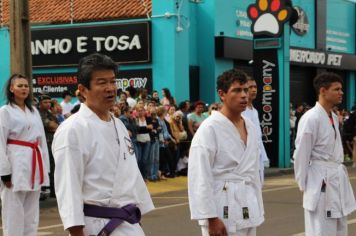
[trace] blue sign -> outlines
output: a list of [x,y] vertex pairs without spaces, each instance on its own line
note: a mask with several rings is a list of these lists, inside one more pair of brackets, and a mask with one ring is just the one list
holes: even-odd
[[295,24],[291,26],[291,33],[290,42],[291,46],[296,47],[308,48],[313,49],[315,48],[315,1],[313,0],[308,1],[302,0],[293,0],[293,6],[297,11],[299,16],[298,20]]
[[347,1],[341,0],[327,0],[327,23],[326,42],[326,46],[327,50],[337,52],[355,54],[355,31],[356,27],[355,22],[355,3]]

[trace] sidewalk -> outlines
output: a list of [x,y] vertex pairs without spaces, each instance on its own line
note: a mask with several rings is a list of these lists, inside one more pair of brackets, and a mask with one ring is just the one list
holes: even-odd
[[[183,190],[187,189],[187,177],[183,176],[182,176],[162,181],[154,182],[148,182],[147,186],[151,195],[153,196],[159,194],[177,191]],[[265,171],[265,176],[266,178],[276,176],[291,174],[293,173],[293,169],[291,168],[280,169],[278,168],[266,168]]]
[[[184,190],[187,190],[187,177],[183,176],[181,176],[174,178],[160,181],[156,182],[148,182],[147,185],[149,191],[152,197],[156,195]],[[291,168],[282,169],[276,168],[266,168],[265,171],[265,178],[284,175],[291,174],[293,173],[293,169]],[[52,198],[50,198],[40,202],[40,206],[46,208],[56,206],[56,199]]]

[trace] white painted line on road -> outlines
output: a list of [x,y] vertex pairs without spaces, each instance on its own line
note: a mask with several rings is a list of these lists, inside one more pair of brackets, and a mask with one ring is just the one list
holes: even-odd
[[[355,224],[356,223],[356,219],[351,219],[353,220],[348,220],[347,223],[348,225]],[[293,236],[303,236],[306,234],[303,232],[301,233],[290,235]]]
[[188,205],[190,203],[186,202],[184,203],[177,204],[169,205],[162,207],[155,208],[155,210],[160,210],[167,209],[180,206]]
[[287,187],[274,188],[270,189],[266,189],[261,192],[270,192],[284,190],[296,188],[298,188],[298,186],[285,186]]
[[53,235],[53,232],[39,232],[38,231],[37,236],[44,236],[49,235]]
[[59,227],[63,227],[63,224],[55,224],[57,225],[53,225],[40,227],[39,226],[38,230],[43,230],[55,228]]
[[150,197],[153,199],[188,199],[188,197],[186,196],[184,197]]
[[[263,190],[263,192],[270,192],[284,190],[296,188],[297,188],[299,187],[295,184],[296,185],[283,187],[278,188],[274,188],[268,189]],[[351,180],[352,180],[356,179],[356,176],[352,177],[348,178]]]

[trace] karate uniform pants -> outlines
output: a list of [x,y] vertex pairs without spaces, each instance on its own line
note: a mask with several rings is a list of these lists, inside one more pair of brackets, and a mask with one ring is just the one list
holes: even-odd
[[37,234],[39,219],[39,203],[40,191],[20,191],[14,192],[10,189],[3,186],[1,191],[2,209],[3,236],[36,236]]
[[325,200],[326,196],[325,193],[321,193],[319,201],[315,211],[304,210],[305,220],[305,236],[348,236],[347,218],[346,216],[341,218],[327,218],[325,208]]
[[[256,227],[252,227],[254,228],[248,228],[240,230],[234,233],[228,233],[229,236],[256,236]],[[201,226],[202,232],[202,236],[209,236],[209,233],[208,226]]]

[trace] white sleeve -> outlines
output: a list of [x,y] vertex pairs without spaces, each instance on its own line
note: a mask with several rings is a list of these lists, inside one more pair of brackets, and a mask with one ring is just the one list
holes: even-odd
[[300,190],[305,191],[307,175],[308,167],[310,161],[313,145],[314,147],[314,138],[313,133],[310,128],[310,122],[308,125],[302,118],[299,124],[297,135],[295,143],[296,148],[293,155],[294,159],[294,166],[295,178]]
[[0,176],[10,175],[12,170],[11,169],[11,165],[7,155],[7,141],[9,133],[9,126],[8,122],[10,118],[6,110],[1,108],[0,113]]
[[188,190],[189,202],[191,214],[191,219],[198,220],[212,218],[218,216],[214,200],[213,187],[213,178],[211,169],[212,169],[215,154],[209,147],[201,145],[191,147],[189,155],[188,172]]
[[83,206],[82,188],[84,173],[84,156],[80,148],[78,135],[76,131],[67,126],[65,127],[60,127],[53,140],[52,149],[55,162],[55,188],[59,212],[65,229],[75,226],[85,225],[84,219]]

